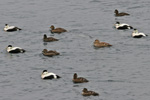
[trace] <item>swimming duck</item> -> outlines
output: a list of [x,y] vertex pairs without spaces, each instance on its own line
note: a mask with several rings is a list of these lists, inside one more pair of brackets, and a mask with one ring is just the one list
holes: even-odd
[[137,29],[133,29],[135,30],[132,32],[132,37],[135,38],[139,38],[149,36],[143,33],[139,33]]
[[120,22],[116,22],[115,27],[115,28],[120,30],[129,29],[133,29],[133,27],[128,24],[124,23],[120,24]]
[[52,57],[53,56],[61,54],[56,51],[50,50],[49,52],[47,49],[43,49],[42,53],[43,55]]
[[74,73],[73,80],[71,80],[75,83],[81,83],[88,82],[88,80],[82,77],[77,77],[77,73]]
[[93,95],[94,96],[98,96],[99,94],[93,91],[88,91],[87,88],[84,88],[82,91],[82,95],[85,96],[89,96]]
[[59,34],[63,32],[67,32],[67,30],[62,28],[55,28],[54,25],[51,25],[50,29],[51,27],[51,33],[59,33]]
[[41,78],[44,79],[55,79],[62,78],[54,73],[50,73],[46,70],[43,70],[42,75],[41,73]]
[[45,35],[44,33],[43,40],[45,42],[47,42],[58,41],[58,39],[51,37],[47,37],[46,33]]
[[10,26],[7,24],[5,24],[4,31],[9,32],[17,31],[18,30],[23,30],[15,26]]
[[6,47],[8,53],[24,53],[25,51],[25,50],[19,47],[12,47],[12,45],[8,45],[7,49]]
[[94,42],[94,47],[100,47],[98,48],[102,47],[106,47],[113,46],[111,44],[104,42],[100,42],[97,38]]
[[116,9],[114,12],[116,17],[119,16],[117,17],[122,16],[130,15],[130,14],[122,12],[120,14],[119,11]]

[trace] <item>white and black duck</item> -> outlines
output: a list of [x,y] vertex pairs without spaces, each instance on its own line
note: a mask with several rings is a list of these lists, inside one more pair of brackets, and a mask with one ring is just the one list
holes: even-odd
[[26,51],[20,47],[12,47],[12,45],[8,45],[7,49],[6,47],[8,53],[24,53]]
[[54,73],[46,71],[48,70],[43,70],[42,75],[41,73],[41,78],[44,79],[55,79],[62,78]]
[[148,36],[149,35],[147,35],[143,33],[139,33],[137,29],[133,29],[135,30],[132,32],[132,37],[135,38],[140,38]]
[[122,30],[129,29],[133,29],[133,27],[128,24],[124,23],[121,24],[120,22],[116,22],[115,27],[117,29]]
[[19,30],[23,30],[15,26],[10,26],[7,24],[5,24],[4,31],[9,32],[18,31]]

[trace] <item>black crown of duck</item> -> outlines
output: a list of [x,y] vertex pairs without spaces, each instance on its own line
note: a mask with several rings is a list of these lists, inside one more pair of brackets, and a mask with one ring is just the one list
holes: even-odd
[[46,33],[45,35],[44,33],[43,40],[45,42],[49,42],[58,41],[58,39],[51,37],[47,37]]
[[100,42],[97,38],[94,42],[94,47],[98,47],[98,48],[102,47],[106,47],[113,46],[111,44],[104,42]]
[[55,28],[54,25],[51,25],[50,29],[51,27],[51,33],[59,33],[59,34],[63,32],[67,32],[67,30],[63,28]]
[[71,80],[75,83],[81,83],[88,82],[88,80],[82,77],[78,77],[76,72],[75,74],[74,72],[73,80]]
[[49,52],[47,49],[43,49],[42,53],[43,55],[52,57],[53,56],[61,54],[56,51],[50,50]]
[[99,94],[93,91],[88,91],[87,88],[84,88],[82,91],[82,95],[85,96],[93,96],[91,95],[95,96],[98,96]]
[[120,12],[116,9],[114,12],[116,17],[119,16],[117,17],[122,16],[126,16],[131,14],[129,14],[124,12],[118,13]]

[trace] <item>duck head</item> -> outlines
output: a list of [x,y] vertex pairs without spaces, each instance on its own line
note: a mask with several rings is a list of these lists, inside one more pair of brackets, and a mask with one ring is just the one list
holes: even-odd
[[51,27],[51,30],[53,30],[55,29],[54,25],[51,25],[50,29]]
[[77,73],[74,73],[74,77],[72,78],[77,79]]

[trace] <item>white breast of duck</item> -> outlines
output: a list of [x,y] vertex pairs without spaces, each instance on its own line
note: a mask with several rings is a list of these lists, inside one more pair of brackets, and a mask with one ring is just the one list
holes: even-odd
[[120,24],[120,22],[116,22],[115,27],[117,29],[133,29],[133,27],[128,24],[124,23]]
[[25,52],[25,50],[19,47],[12,47],[12,45],[8,45],[7,50],[8,53],[21,53]]
[[41,78],[44,79],[56,79],[61,77],[57,75],[55,73],[51,73],[50,71],[50,73],[46,71],[48,70],[44,70],[42,74],[41,73]]
[[133,38],[137,38],[146,37],[147,35],[143,33],[139,33],[138,30],[134,29],[133,33],[132,31],[132,36]]

